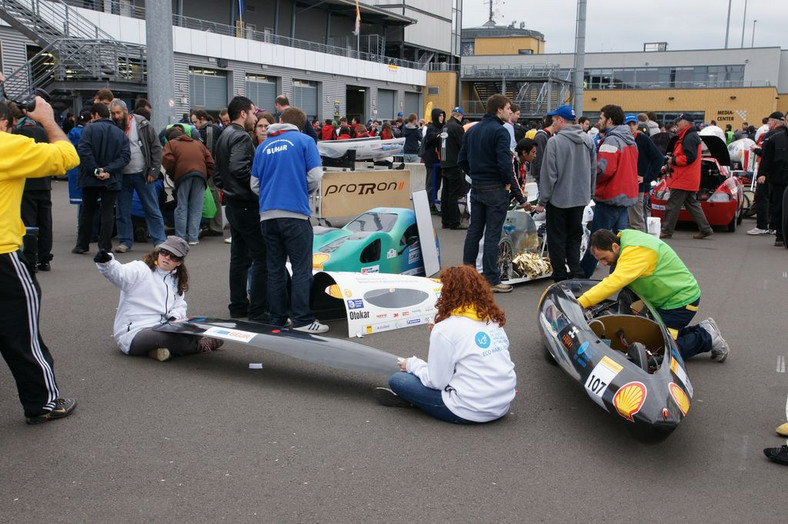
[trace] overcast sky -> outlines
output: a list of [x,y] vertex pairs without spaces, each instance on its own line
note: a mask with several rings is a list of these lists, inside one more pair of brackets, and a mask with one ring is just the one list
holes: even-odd
[[[728,0],[587,0],[586,52],[613,51],[640,51],[644,42],[668,42],[668,50],[724,48],[728,5]],[[509,25],[512,21],[525,22],[525,28],[538,31],[545,35],[547,53],[570,53],[574,51],[575,25],[577,6],[577,0],[544,0],[537,2],[526,0],[494,0],[496,25]],[[755,47],[777,46],[788,50],[788,0],[747,0],[744,47],[751,47],[754,19],[755,23]],[[479,27],[489,19],[489,2],[485,0],[463,0],[463,27]],[[729,47],[741,47],[745,0],[732,0]]]

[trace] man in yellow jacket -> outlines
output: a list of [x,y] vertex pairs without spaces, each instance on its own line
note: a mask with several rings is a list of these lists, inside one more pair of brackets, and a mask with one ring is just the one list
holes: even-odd
[[[12,117],[7,103],[0,103],[0,312],[0,350],[14,377],[28,425],[68,416],[76,405],[76,400],[60,397],[53,370],[53,360],[39,333],[40,290],[30,264],[19,254],[25,227],[20,217],[21,201],[26,179],[62,174],[79,164],[79,158],[74,147],[55,121],[52,107],[40,97],[36,97],[34,110],[27,112],[27,116],[40,123],[47,132],[49,143],[36,143],[33,139],[6,132],[12,122]],[[5,80],[0,74],[0,82]]]
[[728,357],[729,349],[714,320],[710,318],[695,325],[688,326],[698,309],[701,292],[696,280],[672,248],[663,241],[638,230],[625,229],[617,235],[605,228],[592,233],[589,248],[592,254],[602,264],[614,268],[608,276],[577,299],[582,308],[589,308],[627,286],[639,296],[655,307],[663,322],[675,339],[682,356],[686,360],[699,353],[711,351],[711,357],[721,363]]

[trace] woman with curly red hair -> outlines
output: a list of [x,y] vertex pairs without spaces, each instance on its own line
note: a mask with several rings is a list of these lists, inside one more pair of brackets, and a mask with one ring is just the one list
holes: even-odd
[[445,269],[441,274],[442,290],[436,305],[438,311],[431,331],[428,361],[413,357],[399,361],[400,371],[390,377],[389,388],[376,388],[374,396],[381,404],[396,407],[414,406],[441,420],[461,424],[483,423],[499,419],[506,414],[515,395],[516,377],[508,349],[509,341],[504,331],[505,313],[495,304],[489,283],[471,266],[458,266]]

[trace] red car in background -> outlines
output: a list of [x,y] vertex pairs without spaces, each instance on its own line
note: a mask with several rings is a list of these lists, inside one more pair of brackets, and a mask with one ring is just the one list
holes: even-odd
[[[725,142],[715,135],[701,135],[704,144],[702,148],[700,188],[696,196],[710,225],[724,227],[732,233],[743,219],[743,185],[739,178],[730,174],[730,157]],[[667,178],[662,178],[652,190],[650,199],[651,215],[664,219],[666,204],[670,195],[670,190],[667,186]],[[691,216],[683,207],[679,214],[678,222],[694,222]],[[669,152],[673,149],[673,141],[668,147]]]

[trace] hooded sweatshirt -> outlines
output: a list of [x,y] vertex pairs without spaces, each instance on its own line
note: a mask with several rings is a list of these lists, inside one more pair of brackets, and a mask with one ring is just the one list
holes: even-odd
[[444,116],[445,123],[445,113],[442,109],[434,108],[431,113],[431,121],[427,128],[422,145],[424,150],[422,157],[425,164],[429,166],[441,162],[437,150],[440,145],[439,136],[444,125],[440,122],[440,115]]
[[619,125],[606,130],[604,139],[599,147],[596,186],[594,197],[594,202],[617,206],[627,207],[636,203],[638,194],[637,170],[638,150],[633,135],[627,125]]
[[422,138],[421,131],[417,126],[407,122],[402,128],[401,137],[405,138],[405,141],[403,151],[404,154],[418,154],[420,143]]
[[586,206],[590,201],[594,190],[596,166],[596,149],[592,138],[582,130],[581,125],[571,125],[562,129],[546,143],[539,183],[539,204],[543,206],[549,203],[558,208],[566,208]]

